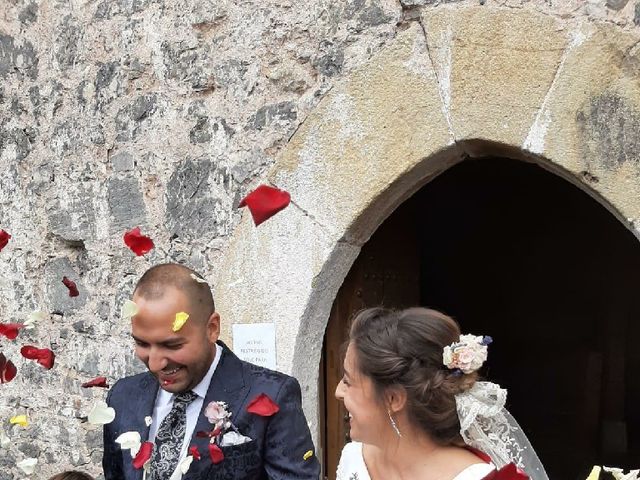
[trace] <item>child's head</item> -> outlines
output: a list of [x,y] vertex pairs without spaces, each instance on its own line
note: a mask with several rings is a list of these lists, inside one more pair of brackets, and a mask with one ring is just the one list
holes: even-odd
[[94,480],[92,476],[78,471],[66,471],[49,478],[49,480]]

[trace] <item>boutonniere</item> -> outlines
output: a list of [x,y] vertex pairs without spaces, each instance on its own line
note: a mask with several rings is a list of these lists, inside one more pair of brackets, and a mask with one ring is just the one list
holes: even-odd
[[208,449],[212,463],[217,464],[224,460],[224,455],[221,448],[224,447],[243,444],[252,441],[249,437],[242,435],[230,419],[233,413],[228,410],[228,406],[225,402],[219,401],[212,401],[206,407],[204,413],[208,420],[213,426],[212,430],[197,432],[195,436],[210,438]]

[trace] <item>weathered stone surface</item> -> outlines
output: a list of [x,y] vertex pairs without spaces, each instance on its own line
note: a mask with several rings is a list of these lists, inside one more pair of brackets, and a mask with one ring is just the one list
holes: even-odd
[[459,7],[447,7],[423,13],[423,21],[427,34],[430,55],[435,67],[444,104],[457,140],[470,139],[485,139],[501,143],[520,145],[526,137],[530,126],[552,83],[568,42],[567,35],[560,21],[548,16],[514,9],[498,9],[487,6]]
[[142,226],[147,223],[146,216],[146,209],[143,197],[138,180],[134,178],[122,178],[114,177],[109,180],[107,187],[108,189],[108,199],[109,209],[111,216],[111,225],[112,231],[123,232],[137,226]]
[[37,75],[37,70],[38,60],[33,45],[29,42],[25,40],[17,40],[10,36],[4,34],[0,34],[0,78],[5,78],[8,74],[16,72],[25,74],[34,79]]
[[52,233],[59,236],[68,241],[84,241],[95,237],[95,227],[96,219],[95,208],[93,202],[95,194],[89,186],[84,185],[73,184],[59,193],[59,195],[53,202],[51,207],[48,211],[49,217],[49,227]]
[[126,151],[123,151],[116,154],[111,157],[111,164],[115,172],[120,172],[133,170],[135,163],[133,155]]
[[191,239],[204,236],[217,236],[226,234],[229,211],[225,205],[229,203],[217,191],[216,183],[228,186],[229,174],[223,171],[219,171],[211,161],[206,159],[196,160],[188,159],[181,163],[173,174],[167,186],[167,209],[166,220],[171,235]]

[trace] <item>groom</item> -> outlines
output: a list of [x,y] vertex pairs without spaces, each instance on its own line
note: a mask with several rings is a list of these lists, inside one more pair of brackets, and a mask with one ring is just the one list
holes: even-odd
[[[211,289],[191,270],[179,264],[162,264],[151,268],[139,280],[132,297],[138,311],[130,318],[136,356],[147,366],[148,372],[119,380],[108,393],[107,402],[116,412],[115,421],[104,426],[104,448],[103,467],[106,480],[142,480],[144,470],[134,467],[131,453],[114,441],[123,433],[134,431],[139,433],[143,442],[154,442],[147,480],[168,480],[180,477],[179,467],[190,454],[193,460],[182,480],[231,479],[291,479],[318,480],[320,472],[307,424],[301,406],[301,394],[298,382],[294,378],[240,360],[219,340],[220,318],[215,311]],[[216,418],[221,418],[220,410],[216,402],[225,402],[233,427],[226,428],[221,433],[234,430],[251,440],[244,443],[233,442],[226,446],[216,443],[215,448],[204,432],[214,432]],[[268,406],[277,407],[265,412],[247,411],[253,401],[260,399]],[[189,317],[180,328],[183,313]]]

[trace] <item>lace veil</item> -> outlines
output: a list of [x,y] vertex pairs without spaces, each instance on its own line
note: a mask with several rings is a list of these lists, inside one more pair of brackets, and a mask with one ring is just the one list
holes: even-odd
[[489,382],[476,382],[471,389],[456,396],[457,409],[461,427],[461,434],[466,444],[489,455],[497,468],[513,462],[527,474],[531,480],[549,480],[542,464],[525,434],[516,421],[504,407],[506,401],[507,391],[496,384]]

